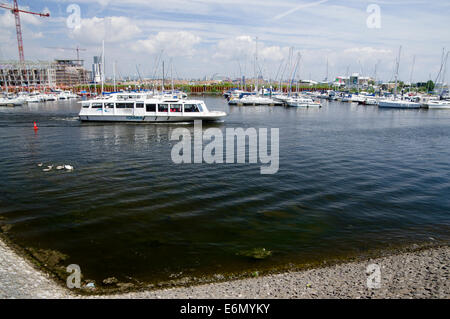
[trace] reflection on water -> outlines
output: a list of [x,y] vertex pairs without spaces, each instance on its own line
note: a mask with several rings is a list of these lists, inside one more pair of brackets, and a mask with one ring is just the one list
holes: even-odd
[[[18,108],[0,108],[1,157],[0,184],[0,214],[12,227],[8,234],[20,245],[36,249],[57,250],[68,256],[64,264],[79,263],[85,277],[99,281],[113,276],[122,281],[152,282],[173,279],[175,274],[186,276],[244,271],[292,263],[302,263],[359,253],[375,248],[433,240],[448,242],[450,219],[450,162],[450,112],[415,110],[383,110],[351,104],[329,103],[322,108],[228,107],[221,98],[206,98],[210,110],[223,110],[230,114],[224,123],[213,124],[222,130],[231,127],[280,128],[280,171],[274,176],[260,176],[259,164],[228,164],[218,165],[196,164],[174,165],[169,155],[174,142],[169,140],[171,132],[178,127],[194,128],[186,124],[103,124],[81,123],[76,120],[80,105],[70,101],[31,105]],[[70,164],[76,168],[73,172],[59,171],[43,172],[37,163],[48,165]],[[273,254],[259,261],[248,252],[261,252],[263,248]],[[36,120],[40,128],[36,134],[31,127]]]

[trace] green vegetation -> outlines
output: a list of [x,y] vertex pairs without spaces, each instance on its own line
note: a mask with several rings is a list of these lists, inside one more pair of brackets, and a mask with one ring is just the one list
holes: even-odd
[[435,83],[433,81],[429,80],[426,84],[426,88],[428,92],[430,92],[434,91],[435,85]]

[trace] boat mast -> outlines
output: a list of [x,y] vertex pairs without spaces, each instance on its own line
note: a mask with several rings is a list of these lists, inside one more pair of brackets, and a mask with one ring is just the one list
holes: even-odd
[[256,37],[255,46],[255,60],[254,64],[255,82],[255,88],[257,96],[259,96],[259,92],[258,85],[259,80],[257,71],[257,67],[258,51],[258,37]]
[[396,63],[395,83],[394,96],[394,100],[396,99],[397,95],[398,78],[399,72],[399,66],[401,55],[402,46],[400,46],[399,51],[398,57]]
[[416,59],[416,55],[413,56],[413,61],[411,70],[410,79],[410,85],[412,91],[412,84],[413,76],[415,65]]
[[105,50],[104,39],[102,42],[102,59],[101,76],[101,94],[103,95],[104,90],[105,72]]
[[162,92],[164,92],[164,88],[165,74],[165,65],[163,60],[162,63]]
[[171,84],[172,94],[174,91],[174,86],[173,71],[173,62],[171,59]]
[[116,61],[114,61],[113,64],[113,78],[114,92],[116,92]]

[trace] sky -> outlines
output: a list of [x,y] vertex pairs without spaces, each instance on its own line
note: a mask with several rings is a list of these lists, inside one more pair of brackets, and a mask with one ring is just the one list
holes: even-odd
[[[86,67],[91,68],[93,56],[101,54],[102,40],[105,40],[106,76],[112,75],[115,60],[118,77],[137,76],[137,69],[143,77],[161,76],[161,64],[157,60],[164,60],[168,71],[173,64],[173,77],[191,79],[218,76],[238,77],[242,75],[253,78],[256,40],[258,44],[258,66],[265,79],[279,79],[292,46],[295,60],[300,52],[300,63],[296,78],[323,81],[327,76],[327,60],[328,64],[328,79],[353,73],[358,73],[386,81],[393,80],[396,58],[402,45],[399,74],[401,79],[409,83],[412,74],[413,82],[435,79],[439,71],[443,47],[450,50],[450,0],[385,0],[381,1],[347,0],[182,0],[77,0],[51,0],[47,1],[19,0],[19,7],[33,11],[50,13],[50,19],[21,13],[25,60],[51,60],[57,58],[76,58],[76,51],[54,48],[74,48],[78,46],[86,50],[80,52]],[[18,52],[14,18],[10,11],[0,8],[0,60],[18,59]],[[12,3],[12,0],[0,0],[0,3]],[[284,71],[284,77],[288,79],[288,71]],[[79,7],[79,19],[75,8]]]

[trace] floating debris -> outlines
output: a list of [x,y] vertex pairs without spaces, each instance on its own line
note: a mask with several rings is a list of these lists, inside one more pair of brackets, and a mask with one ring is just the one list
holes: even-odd
[[61,170],[65,168],[64,166],[57,166],[56,168],[57,170]]
[[43,163],[38,163],[37,165],[38,167],[42,167],[43,165]]
[[74,167],[70,165],[64,165],[64,167],[65,169],[70,171],[74,170]]
[[53,165],[49,166],[47,167],[49,168],[43,169],[44,172],[48,172],[52,170],[53,169]]
[[91,289],[95,289],[95,284],[91,282],[87,284],[86,287],[87,288]]

